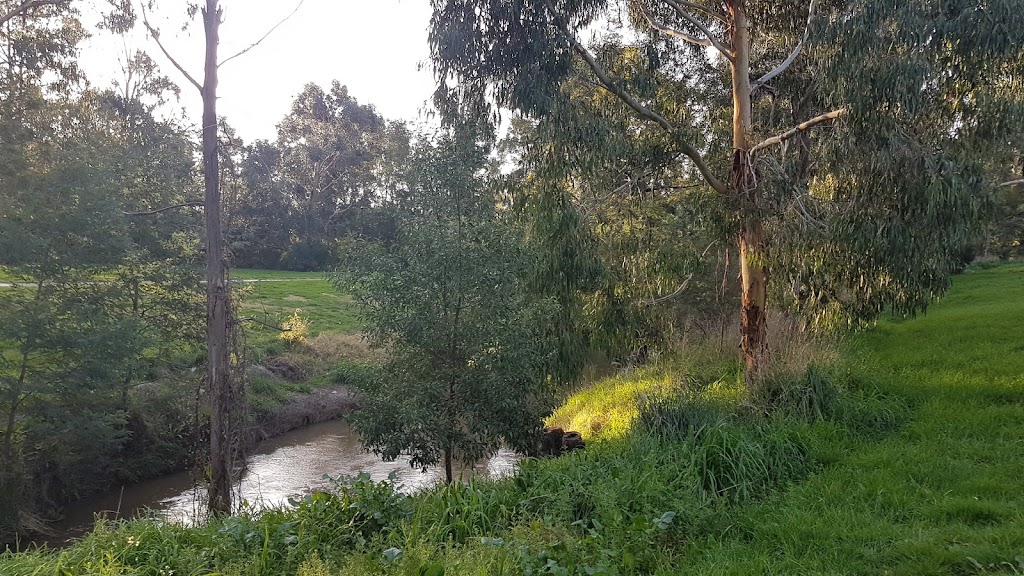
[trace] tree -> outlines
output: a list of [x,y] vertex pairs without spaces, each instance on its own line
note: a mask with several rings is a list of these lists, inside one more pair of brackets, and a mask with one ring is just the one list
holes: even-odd
[[220,515],[231,513],[232,461],[232,444],[235,439],[232,427],[233,410],[238,388],[232,381],[232,331],[234,327],[231,310],[230,285],[228,281],[228,264],[224,247],[224,233],[219,164],[221,156],[218,140],[219,119],[217,113],[218,69],[223,65],[256,47],[301,7],[301,0],[292,12],[260,38],[241,51],[221,60],[218,55],[220,25],[223,20],[223,9],[217,0],[206,0],[205,5],[189,4],[189,15],[202,14],[205,39],[205,51],[203,83],[199,82],[168,52],[160,41],[160,33],[148,20],[146,9],[154,6],[153,0],[147,0],[142,6],[143,23],[163,54],[201,95],[203,103],[202,126],[202,150],[204,183],[205,245],[207,311],[207,383],[210,402],[210,453],[208,505],[211,514]]
[[321,268],[326,264],[330,241],[336,237],[341,223],[359,207],[368,207],[375,192],[373,171],[384,151],[385,122],[371,106],[359,104],[338,81],[334,81],[329,92],[309,83],[295,99],[290,113],[278,126],[278,147],[281,153],[280,174],[292,198],[295,228],[292,232],[297,241],[293,243],[292,268]]
[[202,127],[202,149],[204,184],[205,238],[207,321],[207,384],[210,401],[210,456],[208,506],[213,514],[226,514],[231,512],[231,435],[229,430],[233,395],[230,342],[231,320],[231,300],[223,242],[219,163],[217,101],[219,28],[223,18],[223,11],[217,0],[207,0],[199,10],[202,16],[205,36],[205,54],[203,83],[198,83],[160,44],[158,31],[143,16],[146,27],[163,52],[194,88],[200,92],[203,102]]
[[[1009,88],[1021,64],[1016,23],[1007,34],[989,34],[985,19],[996,13],[1015,23],[1024,18],[1011,0],[963,3],[917,2],[891,7],[880,1],[787,3],[747,0],[700,2],[676,0],[527,0],[511,3],[494,0],[435,0],[430,39],[439,87],[435,98],[444,114],[486,117],[494,105],[506,106],[527,115],[546,118],[571,96],[562,89],[579,61],[590,77],[640,119],[664,133],[690,165],[685,169],[720,196],[738,253],[741,272],[740,340],[750,386],[756,386],[765,365],[769,276],[790,276],[818,306],[862,318],[890,307],[905,314],[922,309],[947,286],[953,255],[967,242],[986,206],[973,147],[1005,137],[1008,128],[992,121],[998,116],[1020,123],[1020,93]],[[580,32],[619,25],[629,30],[609,32],[590,48],[579,39]],[[798,242],[790,243],[786,233],[796,229]]]
[[[188,213],[141,222],[125,219],[125,211],[176,201],[187,193],[193,177],[192,148],[182,130],[172,123],[157,121],[145,97],[161,97],[168,85],[149,72],[147,82],[119,95],[111,91],[96,92],[78,84],[74,45],[84,32],[68,2],[21,2],[0,24],[2,47],[0,79],[0,265],[22,283],[0,291],[0,533],[26,528],[27,520],[52,515],[60,504],[103,486],[124,469],[117,465],[129,437],[127,392],[152,365],[152,354],[162,346],[173,347],[195,332],[191,305],[199,285],[175,236],[191,225]],[[146,64],[137,58],[129,69]],[[111,282],[96,282],[100,273]]]
[[414,152],[409,198],[399,204],[399,235],[391,245],[369,241],[357,242],[333,274],[334,284],[352,294],[363,307],[366,333],[372,345],[388,348],[389,355],[383,376],[363,391],[363,408],[353,416],[353,425],[368,448],[388,460],[409,454],[413,466],[444,465],[447,482],[453,481],[453,461],[471,464],[496,452],[503,442],[523,452],[530,451],[543,418],[553,406],[546,373],[549,351],[544,335],[552,309],[547,301],[532,298],[525,286],[531,263],[518,234],[505,215],[496,211],[494,195],[480,179],[487,151],[467,132],[442,136],[434,142],[421,141]]

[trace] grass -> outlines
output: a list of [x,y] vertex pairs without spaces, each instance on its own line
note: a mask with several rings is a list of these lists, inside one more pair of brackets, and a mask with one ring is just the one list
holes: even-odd
[[324,280],[326,275],[322,272],[299,272],[283,270],[251,269],[239,268],[230,269],[230,274],[233,279],[240,280]]
[[[324,279],[316,280],[297,280],[262,282],[256,281],[247,283],[240,289],[245,291],[241,304],[242,315],[255,317],[261,322],[277,326],[297,309],[301,310],[300,315],[310,320],[309,335],[314,336],[324,332],[347,333],[357,331],[359,327],[357,311],[351,297],[338,292]],[[259,334],[259,324],[252,328]]]
[[693,574],[710,569],[719,574],[783,573],[790,574],[935,574],[1024,573],[1024,491],[1020,490],[1024,472],[1024,354],[1019,327],[1024,324],[1024,266],[1009,265],[987,270],[972,270],[957,278],[947,299],[916,320],[884,323],[848,343],[846,371],[871,376],[872,386],[911,405],[912,413],[901,430],[880,442],[845,438],[837,447],[846,454],[814,477],[769,500],[723,514],[716,529],[686,548]]
[[341,486],[331,495],[312,496],[292,508],[228,518],[190,529],[147,521],[102,526],[70,550],[0,555],[1,574],[296,574],[304,576],[346,574],[575,574],[1023,574],[1024,562],[1024,359],[1019,328],[1024,322],[1024,266],[1008,265],[959,275],[948,298],[915,320],[889,321],[847,340],[836,364],[773,383],[789,393],[775,395],[775,415],[766,417],[736,391],[734,370],[674,363],[608,379],[576,394],[552,417],[552,423],[591,431],[587,449],[558,459],[525,462],[516,477],[437,488],[406,499],[386,486],[355,482]]

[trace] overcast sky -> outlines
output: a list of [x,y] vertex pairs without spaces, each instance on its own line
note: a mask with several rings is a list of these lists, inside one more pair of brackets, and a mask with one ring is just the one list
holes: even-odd
[[[435,87],[428,67],[419,72],[417,66],[428,61],[427,29],[431,13],[430,0],[304,0],[298,11],[257,47],[221,67],[218,110],[248,143],[257,138],[276,139],[276,125],[289,110],[292,99],[311,81],[327,88],[337,78],[360,103],[372,103],[385,118],[416,121]],[[201,114],[201,102],[196,91],[166,59],[152,40],[142,33],[123,38],[100,32],[82,44],[81,62],[94,86],[107,87],[119,74],[125,51],[143,48],[182,89],[182,98],[177,108],[185,107],[194,123]],[[221,0],[226,18],[221,28],[221,60],[252,44],[295,9],[300,0]],[[202,82],[203,42],[202,24],[198,15],[185,32],[187,0],[159,0],[159,10],[149,20],[161,30],[161,39],[170,52],[198,81]],[[86,7],[82,18],[87,27],[96,23],[95,15]]]

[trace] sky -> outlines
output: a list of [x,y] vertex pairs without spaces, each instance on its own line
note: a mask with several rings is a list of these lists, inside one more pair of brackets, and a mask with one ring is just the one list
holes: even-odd
[[[218,111],[246,142],[276,138],[276,125],[288,113],[293,99],[309,81],[328,88],[333,80],[339,80],[360,103],[370,103],[387,119],[402,119],[417,122],[435,87],[429,66],[417,69],[429,60],[427,30],[431,12],[429,0],[303,0],[298,10],[255,48],[222,66],[220,73]],[[161,53],[156,43],[141,31],[123,38],[100,30],[82,44],[80,63],[94,86],[106,87],[119,76],[125,52],[143,49],[158,63],[164,73],[182,88],[182,96],[174,110],[184,109],[192,123],[198,124],[202,105],[197,92]],[[221,27],[220,60],[224,59],[251,45],[292,12],[301,0],[222,0],[225,20]],[[156,12],[150,14],[150,22],[161,31],[161,40],[175,59],[196,79],[202,83],[204,38],[199,15],[185,31],[187,0],[159,0]],[[93,0],[83,6],[83,23],[91,27],[98,19],[94,8],[103,3]]]

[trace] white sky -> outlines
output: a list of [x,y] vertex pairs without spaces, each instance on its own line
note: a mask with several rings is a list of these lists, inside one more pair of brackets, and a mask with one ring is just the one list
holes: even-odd
[[[372,104],[386,119],[418,120],[435,87],[429,66],[418,72],[417,65],[428,61],[427,29],[431,13],[429,0],[305,0],[299,10],[256,48],[224,65],[220,71],[218,111],[247,143],[258,138],[276,140],[276,124],[288,113],[292,101],[306,83],[314,82],[328,89],[332,80],[339,80],[359,102]],[[182,99],[175,107],[184,109],[195,125],[202,111],[198,93],[160,52],[155,42],[142,32],[127,38],[115,37],[107,32],[98,32],[82,44],[81,64],[93,85],[106,88],[119,73],[125,50],[144,49],[160,66],[162,71],[182,88]],[[296,8],[299,0],[222,0],[225,20],[221,28],[220,60],[249,46]],[[150,22],[161,30],[161,39],[175,58],[195,78],[202,83],[204,40],[201,19],[198,15],[185,32],[187,0],[160,0],[157,14],[150,14]],[[91,27],[98,20],[90,7],[102,4],[97,0],[87,0],[82,4],[84,25]]]

